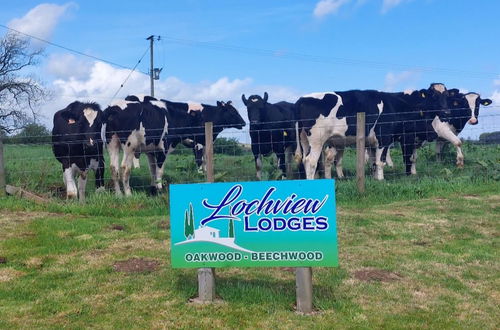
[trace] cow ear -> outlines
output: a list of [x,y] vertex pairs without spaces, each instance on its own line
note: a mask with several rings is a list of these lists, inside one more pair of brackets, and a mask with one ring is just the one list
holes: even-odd
[[449,96],[454,97],[454,96],[458,96],[459,92],[459,90],[455,88],[448,90]]
[[245,96],[245,94],[242,94],[242,100],[245,106],[246,106],[248,101]]
[[267,102],[268,98],[268,93],[266,92],[265,91],[263,101],[266,102]]
[[218,101],[217,100],[217,105],[218,107],[222,107],[223,106],[222,102]]
[[481,99],[480,102],[481,105],[487,106],[491,104],[492,102],[492,100],[488,99]]

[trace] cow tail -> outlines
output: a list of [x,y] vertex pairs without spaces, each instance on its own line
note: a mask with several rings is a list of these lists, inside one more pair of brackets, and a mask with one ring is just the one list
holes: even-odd
[[295,115],[295,120],[296,118],[295,124],[296,148],[295,152],[294,159],[296,163],[300,163],[302,160],[302,147],[300,141],[300,134],[301,128],[300,115],[299,117],[300,111],[299,112],[300,103],[300,99],[295,105],[294,109]]

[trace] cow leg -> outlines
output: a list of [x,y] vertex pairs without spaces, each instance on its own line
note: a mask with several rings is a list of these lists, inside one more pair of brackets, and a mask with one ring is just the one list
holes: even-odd
[[304,162],[305,169],[306,173],[306,176],[308,180],[314,179],[318,163],[319,158],[320,158],[322,153],[323,143],[325,141],[320,141],[320,139],[316,139],[312,138],[313,143],[310,144],[310,149],[308,155],[305,157]]
[[111,176],[113,181],[115,193],[117,196],[121,196],[122,194],[119,181],[120,180],[119,163],[120,142],[117,136],[115,134],[107,146],[108,152],[110,156],[110,164]]
[[155,195],[156,193],[157,176],[156,178],[157,171],[156,160],[153,154],[151,153],[146,153],[146,154],[148,161],[150,172],[151,177],[150,190],[151,194]]
[[[104,159],[102,158],[97,161],[91,160],[91,165],[95,172],[95,182],[96,192],[100,192],[105,190],[104,181]],[[97,163],[96,167],[93,166],[93,162]]]
[[76,184],[74,180],[74,173],[73,166],[70,165],[70,166],[64,169],[63,176],[63,180],[65,184],[66,188],[66,197],[69,199],[76,198],[78,194]]
[[337,149],[337,152],[335,156],[335,162],[337,177],[339,179],[341,179],[345,177],[343,172],[343,168],[342,164],[344,149]]
[[386,159],[386,165],[392,168],[394,167],[394,164],[392,159],[390,155],[390,149],[392,148],[387,148]]
[[198,167],[198,172],[201,173],[205,173],[206,171],[206,165],[204,161],[204,147],[202,144],[198,143],[193,147],[194,157],[195,155],[195,161]]
[[276,154],[277,158],[278,168],[281,170],[282,174],[282,179],[286,179],[286,166],[285,155],[284,151]]
[[258,154],[259,155],[254,155],[255,164],[256,170],[256,176],[258,180],[261,180],[262,178],[262,155]]
[[332,164],[334,161],[336,153],[336,149],[330,146],[326,146],[324,150],[324,155],[323,159],[324,159],[323,163],[324,171],[324,178],[328,179],[332,178],[331,173]]
[[413,152],[410,158],[411,164],[411,169],[410,171],[412,175],[416,175],[417,174],[416,169],[417,152],[417,148],[414,148]]
[[405,134],[402,139],[401,142],[401,146],[403,155],[403,159],[405,167],[405,171],[406,175],[410,175],[411,173],[412,163],[411,159],[414,152],[416,148],[415,145],[415,136],[412,134]]
[[130,179],[131,170],[133,163],[134,154],[134,150],[129,146],[122,145],[122,147],[124,151],[124,153],[121,165],[122,177],[122,181],[124,192],[126,196],[130,196],[132,194],[129,181]]
[[374,178],[377,180],[384,180],[384,165],[383,157],[384,147],[377,147],[375,151],[375,164]]
[[292,161],[292,148],[291,146],[287,146],[289,147],[285,148],[285,160],[286,176],[288,179],[292,179],[293,174]]
[[441,139],[437,139],[436,142],[435,148],[436,154],[436,159],[438,162],[442,162],[443,160],[443,150],[446,143],[447,142]]
[[162,179],[164,171],[164,163],[165,165],[166,155],[161,151],[155,153],[156,163],[156,188],[158,192],[161,192],[162,188],[163,188],[162,183]]
[[85,170],[80,173],[78,181],[78,193],[80,203],[85,201],[85,193],[87,181],[88,170]]
[[452,131],[450,124],[446,122],[442,122],[436,117],[433,122],[432,125],[438,136],[450,142],[456,147],[457,151],[457,159],[456,163],[459,168],[463,168],[464,164],[464,156],[461,148],[462,142],[458,136]]

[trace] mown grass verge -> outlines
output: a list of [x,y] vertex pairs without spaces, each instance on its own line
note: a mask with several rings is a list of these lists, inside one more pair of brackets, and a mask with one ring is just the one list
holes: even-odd
[[[314,270],[314,302],[317,313],[309,316],[296,315],[293,310],[295,295],[294,273],[287,269],[274,268],[250,269],[217,269],[217,293],[223,301],[212,305],[195,305],[188,301],[196,295],[196,270],[173,270],[169,263],[169,222],[165,210],[161,215],[154,211],[142,213],[90,215],[92,206],[67,203],[61,210],[41,211],[40,207],[11,198],[0,199],[0,256],[5,260],[0,265],[0,327],[127,327],[149,328],[154,327],[299,328],[371,328],[375,327],[394,328],[498,328],[498,291],[500,264],[498,259],[500,195],[489,185],[465,192],[439,195],[429,198],[355,207],[349,203],[340,206],[338,213],[340,268],[319,268]],[[155,270],[136,273],[115,272],[114,264],[132,258],[154,261],[159,265]],[[121,200],[122,204],[128,205],[144,199],[137,196],[128,201]],[[109,203],[114,196],[106,196]]]

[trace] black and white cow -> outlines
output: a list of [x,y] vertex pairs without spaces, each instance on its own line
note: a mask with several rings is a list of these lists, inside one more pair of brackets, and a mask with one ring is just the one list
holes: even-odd
[[278,159],[278,167],[282,170],[282,175],[285,179],[287,172],[287,166],[291,166],[291,156],[292,149],[296,147],[294,103],[280,102],[273,104],[267,102],[268,96],[266,91],[263,98],[258,95],[252,95],[247,99],[243,93],[242,100],[247,109],[248,116],[250,123],[250,132],[252,152],[254,156],[257,178],[261,181],[262,160],[262,156],[266,156],[274,152]]
[[[297,147],[296,158],[302,158],[308,180],[314,178],[316,167],[324,145],[328,146],[325,164],[331,163],[335,157],[338,177],[343,175],[341,165],[343,147],[355,144],[356,126],[356,112],[365,112],[366,118],[365,133],[367,137],[366,144],[372,155],[374,167],[374,178],[382,181],[387,150],[395,140],[401,140],[404,150],[403,155],[406,162],[417,147],[416,134],[424,131],[436,116],[441,115],[440,111],[446,108],[446,90],[443,84],[432,84],[430,88],[409,94],[399,93],[385,93],[371,90],[321,93],[310,94],[299,99],[296,104],[297,117],[298,121],[297,125],[301,147]],[[411,171],[411,164],[405,169],[408,175]],[[300,154],[303,149],[305,154]]]
[[[368,91],[352,90],[354,91],[316,93],[305,95],[298,100],[295,105],[297,122],[296,126],[297,130],[297,146],[295,156],[297,160],[301,159],[305,169],[306,179],[313,179],[316,171],[317,165],[325,144],[332,146],[334,149],[329,150],[328,162],[333,161],[332,156],[341,155],[344,146],[355,143],[356,127],[356,113],[363,110],[366,114],[366,136],[370,134],[370,129],[373,128],[382,110],[381,98],[378,91]],[[375,146],[373,139],[367,139],[367,145],[371,144]]]
[[[162,109],[152,106],[146,106],[149,102],[118,100],[113,103],[104,110],[104,119],[103,132],[110,157],[110,169],[116,195],[121,195],[120,180],[121,179],[125,195],[131,195],[131,190],[129,182],[131,170],[134,162],[135,157],[141,153],[146,153],[148,158],[151,174],[151,186],[153,191],[162,189],[162,184],[161,180],[163,173],[163,167],[166,157],[166,152],[163,139],[169,126],[166,117],[166,112]],[[123,152],[123,157],[121,163],[119,159],[121,149]]]
[[215,106],[206,104],[196,103],[191,103],[174,102],[162,99],[161,101],[166,105],[167,109],[172,109],[184,112],[190,116],[193,120],[191,126],[188,131],[184,132],[182,138],[181,142],[185,145],[192,148],[195,156],[195,160],[200,170],[202,170],[205,141],[205,123],[209,122],[213,122],[213,139],[215,140],[220,133],[225,129],[230,128],[242,129],[246,124],[241,116],[233,105],[231,101],[225,102],[221,101],[217,101]]
[[[474,125],[478,123],[479,109],[480,105],[488,105],[493,102],[488,99],[481,99],[478,93],[468,93],[466,94],[460,93],[458,89],[451,89],[447,91],[447,110],[440,112],[440,115],[427,122],[425,129],[421,129],[416,135],[417,139],[417,145],[419,146],[426,142],[431,142],[436,140],[436,153],[439,160],[443,145],[448,142],[454,145],[457,151],[456,164],[461,169],[464,165],[464,157],[462,149],[462,142],[458,135],[463,129],[467,123]],[[411,168],[411,174],[416,174],[416,150],[415,150],[410,158]]]
[[[134,159],[142,153],[147,154],[151,175],[151,189],[153,193],[162,189],[162,179],[165,161],[168,155],[174,151],[177,144],[188,139],[201,150],[204,143],[204,121],[214,121],[214,136],[221,132],[223,128],[235,126],[241,128],[245,123],[234,107],[230,103],[218,102],[216,106],[204,105],[192,105],[161,100],[146,96],[129,96],[125,100],[116,102],[104,111],[106,140],[111,162],[111,171],[116,193],[121,196],[120,183],[120,176],[126,196],[131,194],[129,179]],[[119,154],[121,148],[124,152],[122,161],[119,165]]]
[[[85,198],[85,188],[87,180],[88,170],[92,168],[95,172],[95,185],[98,190],[104,190],[104,168],[103,145],[101,137],[102,117],[102,112],[99,105],[95,103],[84,103],[76,101],[70,104],[65,108],[56,112],[53,119],[52,142],[52,146],[53,152],[58,161],[62,164],[63,174],[63,179],[66,186],[66,194],[67,198],[74,198],[78,196],[82,202]],[[79,174],[78,187],[75,182],[75,174]]]
[[[493,102],[489,99],[482,99],[478,93],[471,92],[467,93],[460,93],[458,89],[449,89],[448,106],[450,110],[450,113],[443,123],[435,126],[439,136],[436,142],[436,153],[438,160],[440,160],[443,147],[447,141],[451,142],[457,149],[457,167],[463,167],[464,163],[464,157],[461,148],[461,142],[457,135],[465,128],[465,124],[478,125],[480,105],[487,106]],[[447,140],[443,133],[439,134],[444,129],[450,137]],[[450,135],[447,131],[451,131],[455,135]]]

